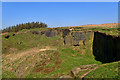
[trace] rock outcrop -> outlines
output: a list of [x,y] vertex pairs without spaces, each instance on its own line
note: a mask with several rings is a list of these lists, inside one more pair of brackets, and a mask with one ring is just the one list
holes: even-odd
[[48,30],[45,32],[45,36],[48,37],[54,37],[60,34],[58,30]]
[[61,33],[61,30],[55,29],[47,29],[49,30],[36,31],[30,31],[32,34],[43,35],[47,37],[55,37],[59,35],[61,35],[62,31]]
[[85,45],[87,44],[85,43],[92,39],[93,35],[93,32],[89,31],[74,31],[76,32],[72,32],[68,35],[64,37],[64,44],[66,45],[79,46],[81,45],[79,44]]
[[[73,46],[86,46],[90,43],[93,44],[93,47],[91,47],[96,60],[103,62],[101,63],[112,62],[120,60],[120,37],[115,36],[107,35],[104,33],[99,32],[87,31],[88,30],[84,31],[86,30],[82,31],[75,31],[73,28],[72,30],[68,29],[46,29],[48,30],[36,31],[31,31],[32,34],[43,35],[47,37],[53,37],[60,36],[64,39],[63,40],[64,45]],[[6,36],[6,38],[9,38],[9,36]]]
[[95,59],[102,62],[102,63],[106,63],[110,62],[119,61],[120,59],[120,37],[113,36],[104,34],[105,33],[96,32],[94,33],[93,48],[93,53],[95,57]]

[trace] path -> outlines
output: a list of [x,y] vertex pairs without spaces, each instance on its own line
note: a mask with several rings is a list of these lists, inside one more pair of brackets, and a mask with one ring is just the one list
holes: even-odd
[[21,58],[26,57],[24,56],[29,56],[34,55],[42,51],[51,50],[55,50],[57,49],[49,48],[40,49],[36,48],[32,48],[32,49],[22,52],[15,54],[14,52],[12,55],[12,53],[4,57],[7,59],[10,59],[5,61],[4,60],[3,65],[5,65],[9,63],[13,62],[20,59]]
[[0,34],[0,35],[4,35],[9,33],[7,32],[3,33]]
[[105,65],[107,64],[103,64],[103,65],[98,66],[92,69],[86,73],[81,76],[81,80],[82,79],[87,75],[94,70],[96,70],[96,69]]

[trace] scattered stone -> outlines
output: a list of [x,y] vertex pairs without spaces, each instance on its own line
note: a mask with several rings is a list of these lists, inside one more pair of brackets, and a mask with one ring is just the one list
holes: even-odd
[[79,73],[81,72],[79,71],[82,71],[90,69],[97,64],[92,64],[90,65],[81,65],[77,67],[72,68],[71,73],[72,77],[77,78]]
[[72,69],[71,72],[72,77],[74,77],[74,78],[78,77],[78,73],[82,70],[81,69],[80,67],[76,67]]

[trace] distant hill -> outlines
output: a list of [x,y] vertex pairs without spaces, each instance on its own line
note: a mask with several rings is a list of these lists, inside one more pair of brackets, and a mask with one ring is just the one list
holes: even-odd
[[105,24],[90,24],[86,25],[74,26],[67,26],[70,27],[103,27],[108,28],[106,27],[111,28],[113,28],[118,27],[118,23],[107,23]]
[[108,23],[106,24],[93,24],[83,25],[80,27],[107,27],[111,28],[119,26],[118,25],[118,23]]

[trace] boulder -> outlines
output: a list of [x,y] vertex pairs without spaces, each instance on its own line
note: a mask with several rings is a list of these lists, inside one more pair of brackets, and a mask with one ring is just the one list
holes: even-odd
[[78,73],[80,73],[81,69],[80,67],[76,67],[71,70],[71,74],[73,78],[77,78],[78,77]]
[[80,73],[80,71],[88,70],[92,68],[94,66],[98,64],[91,64],[89,65],[81,65],[77,67],[72,68],[71,73],[72,77],[77,78],[79,73]]

